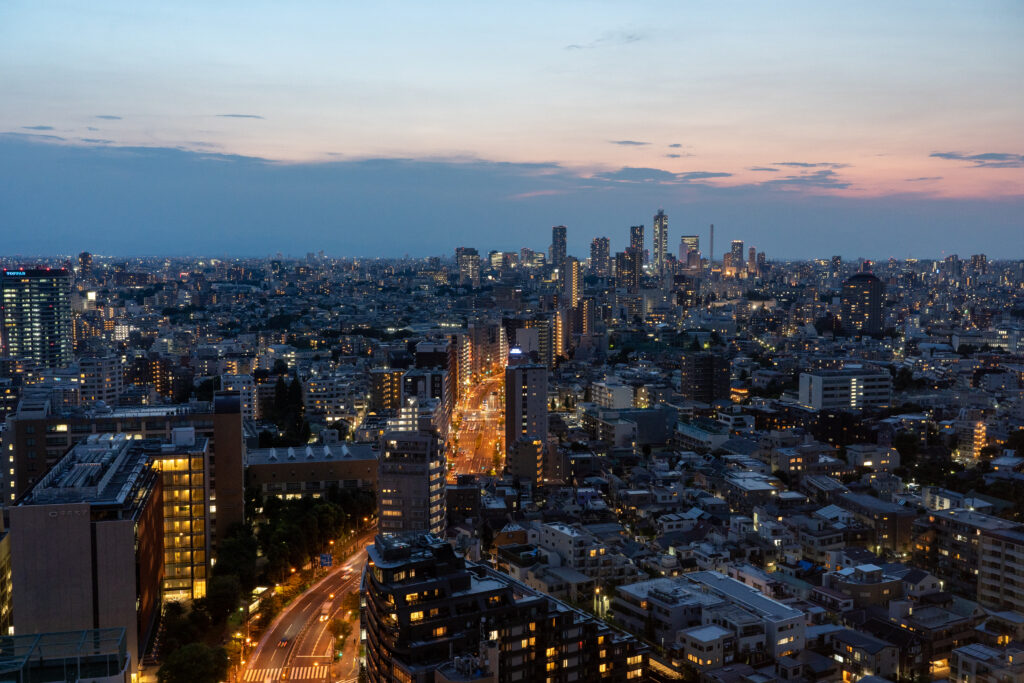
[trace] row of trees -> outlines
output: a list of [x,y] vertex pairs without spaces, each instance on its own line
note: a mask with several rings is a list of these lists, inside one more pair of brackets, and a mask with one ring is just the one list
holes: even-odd
[[[274,496],[263,498],[255,491],[249,491],[247,497],[252,497],[250,510],[262,509],[261,518],[253,525],[234,525],[217,547],[217,561],[207,582],[206,596],[189,604],[169,603],[164,610],[159,652],[162,663],[158,675],[159,683],[214,683],[225,679],[228,669],[228,654],[223,646],[230,618],[259,583],[279,583],[290,575],[293,568],[304,566],[316,555],[327,550],[332,540],[359,527],[363,519],[375,513],[375,498],[371,491],[331,488],[324,499],[282,500]],[[279,605],[275,598],[269,598],[267,618]]]

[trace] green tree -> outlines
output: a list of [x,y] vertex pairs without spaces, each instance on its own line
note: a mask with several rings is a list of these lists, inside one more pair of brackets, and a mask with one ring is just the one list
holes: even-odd
[[216,683],[225,680],[229,665],[227,653],[223,648],[213,648],[201,642],[187,644],[165,658],[158,672],[158,682],[163,683]]
[[242,587],[238,576],[231,574],[213,576],[208,583],[205,604],[213,622],[222,623],[238,606],[241,601],[243,593]]

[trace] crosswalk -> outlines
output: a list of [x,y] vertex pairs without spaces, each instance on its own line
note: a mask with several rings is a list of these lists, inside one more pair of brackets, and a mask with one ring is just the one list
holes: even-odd
[[[307,680],[326,679],[328,675],[327,666],[315,665],[317,666],[295,666],[289,667],[287,680]],[[251,681],[255,683],[264,683],[271,680],[275,683],[281,680],[282,668],[273,668],[271,669],[248,669],[244,676],[244,681]]]

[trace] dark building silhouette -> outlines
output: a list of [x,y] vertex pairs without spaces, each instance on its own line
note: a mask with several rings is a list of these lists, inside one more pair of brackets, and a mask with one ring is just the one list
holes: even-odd
[[610,244],[608,237],[597,237],[591,242],[590,259],[590,272],[595,275],[601,277],[609,277],[611,273]]
[[842,325],[846,330],[866,334],[879,334],[882,330],[882,302],[884,286],[876,276],[867,272],[861,272],[852,276],[843,283],[841,295],[842,310],[841,315]]
[[710,403],[716,400],[729,398],[730,389],[730,364],[727,358],[719,354],[708,352],[692,352],[683,355],[681,365],[681,392],[688,399],[706,403]]

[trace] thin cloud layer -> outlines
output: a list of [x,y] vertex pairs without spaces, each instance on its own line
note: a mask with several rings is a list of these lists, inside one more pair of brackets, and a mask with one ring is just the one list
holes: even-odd
[[627,140],[610,140],[609,142],[612,144],[624,146],[645,146],[651,143],[643,141],[630,140],[626,139]]
[[992,152],[976,154],[965,154],[957,152],[934,152],[929,156],[946,160],[963,161],[968,162],[972,167],[983,168],[1024,168],[1024,154],[1004,153],[998,153]]
[[637,33],[622,31],[610,31],[603,34],[599,37],[587,43],[577,44],[570,44],[565,46],[565,50],[584,50],[600,48],[620,46],[625,45],[643,40],[643,36]]
[[217,117],[224,118],[251,119],[255,119],[264,120],[264,116],[252,114],[232,113],[227,113],[225,114],[216,114]]

